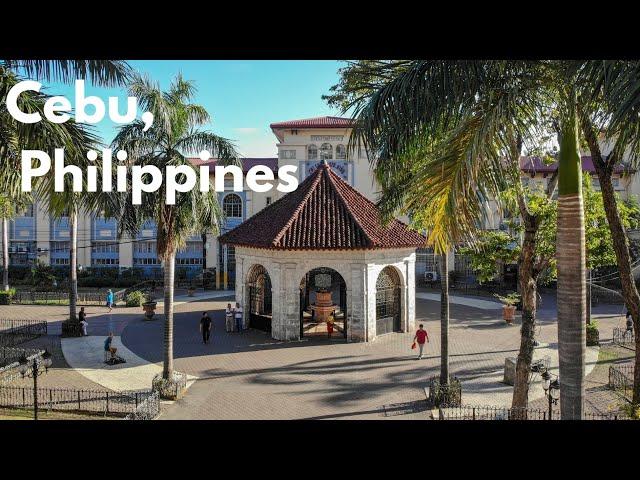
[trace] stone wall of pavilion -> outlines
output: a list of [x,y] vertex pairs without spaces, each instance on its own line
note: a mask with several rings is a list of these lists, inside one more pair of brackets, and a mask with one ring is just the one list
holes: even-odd
[[344,251],[287,251],[259,249],[236,246],[236,300],[242,303],[245,314],[245,324],[248,323],[248,289],[245,281],[253,265],[262,265],[267,271],[270,277],[272,286],[272,337],[279,340],[300,340],[300,324],[299,311],[300,305],[299,286],[305,274],[314,268],[327,267],[337,271],[345,281],[347,294],[347,329],[348,341],[357,342],[374,340],[376,336],[376,283],[379,273],[387,266],[393,266],[397,271],[401,280],[401,298],[402,310],[401,323],[403,331],[413,331],[415,320],[415,249],[354,250]]

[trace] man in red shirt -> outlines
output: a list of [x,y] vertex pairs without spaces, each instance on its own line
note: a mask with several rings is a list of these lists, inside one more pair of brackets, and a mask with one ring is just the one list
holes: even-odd
[[429,338],[427,333],[424,329],[422,324],[420,324],[413,341],[418,343],[419,350],[419,354],[418,359],[423,359],[423,351],[425,342],[429,342]]

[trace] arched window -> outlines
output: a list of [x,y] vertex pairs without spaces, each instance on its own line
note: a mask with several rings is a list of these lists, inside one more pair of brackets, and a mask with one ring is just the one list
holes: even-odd
[[332,159],[333,157],[333,150],[331,144],[327,143],[325,143],[321,145],[320,152],[320,159],[322,160],[327,159]]
[[308,160],[317,160],[318,158],[318,150],[316,144],[312,144],[307,146],[307,156]]
[[347,156],[346,152],[346,148],[344,145],[340,144],[336,146],[336,159],[341,160],[346,160]]
[[223,210],[226,217],[233,218],[242,218],[242,200],[238,195],[234,194],[229,194],[224,197],[223,204]]

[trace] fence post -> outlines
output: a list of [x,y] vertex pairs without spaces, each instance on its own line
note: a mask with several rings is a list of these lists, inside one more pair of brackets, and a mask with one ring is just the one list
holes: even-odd
[[138,404],[138,392],[136,392],[135,395],[135,407],[137,410]]
[[107,390],[106,395],[106,412],[108,415],[109,411],[109,393]]
[[476,420],[476,415],[475,410],[476,412],[475,406],[472,411],[472,416],[473,418],[471,419]]
[[50,387],[49,392],[49,409],[52,410],[52,390]]
[[22,394],[23,408],[26,408],[25,390],[25,387],[22,387]]
[[81,409],[81,395],[80,390],[77,391],[78,403],[78,411],[82,410]]

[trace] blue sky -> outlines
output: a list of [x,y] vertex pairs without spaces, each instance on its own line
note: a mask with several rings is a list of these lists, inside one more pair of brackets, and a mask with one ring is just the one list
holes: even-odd
[[[321,98],[338,79],[337,69],[343,64],[337,61],[297,61],[293,60],[275,61],[223,61],[205,60],[201,61],[159,60],[155,61],[129,61],[130,65],[139,72],[147,73],[164,88],[168,87],[173,77],[180,72],[186,79],[195,81],[198,91],[195,102],[204,106],[212,117],[212,123],[208,128],[218,134],[234,140],[242,156],[276,156],[276,139],[269,128],[270,123],[281,121],[325,115],[340,115],[338,111],[331,109]],[[87,94],[101,97],[106,105],[108,96],[117,96],[123,98],[121,111],[125,111],[125,89],[109,89],[97,88],[87,85]],[[72,85],[62,85],[48,83],[46,90],[51,95],[66,95],[73,103],[74,89]],[[114,124],[107,117],[95,127],[106,141],[111,141],[115,132]]]

